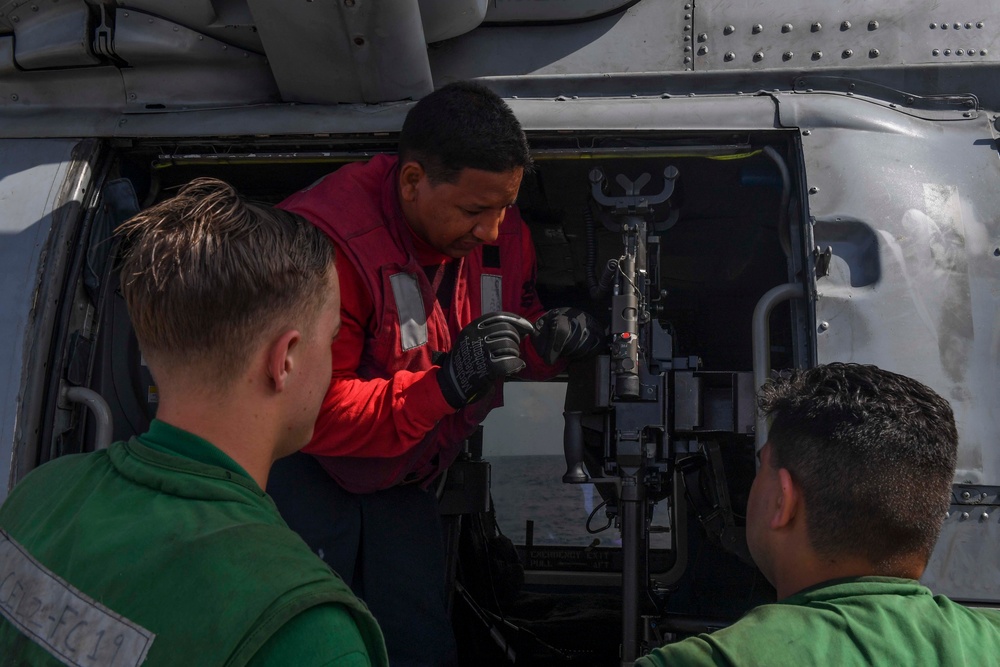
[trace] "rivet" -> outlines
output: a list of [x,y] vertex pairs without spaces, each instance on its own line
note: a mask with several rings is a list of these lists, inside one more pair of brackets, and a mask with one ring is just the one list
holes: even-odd
[[222,48],[222,50],[228,50],[228,45],[223,45]]
[[805,136],[810,136],[811,134],[811,130],[807,129],[802,132],[802,134]]
[[976,55],[974,49],[969,49],[967,53],[967,55],[972,56]]
[[935,29],[937,28],[937,24],[935,23],[930,23],[930,29]]
[[689,3],[684,5],[684,9],[686,10],[690,10],[692,7],[693,6]]
[[708,36],[707,33],[700,33],[698,36],[698,41],[703,42],[707,41]]
[[984,22],[982,21],[980,21],[976,23],[976,27],[981,29],[982,28],[984,27]]
[[124,12],[123,14],[125,18],[129,17],[129,13],[128,12]]
[[823,52],[821,51],[814,51],[811,56],[813,60],[818,60],[822,58],[823,56]]
[[812,23],[811,27],[811,31],[813,32],[817,32],[821,30],[822,29],[822,25],[819,21]]
[[876,20],[871,20],[868,25],[868,29],[871,31],[877,30],[879,27],[879,22]]
[[691,57],[687,56],[685,58],[684,56],[683,62],[686,64],[690,64],[692,60]]
[[754,34],[758,34],[762,32],[763,28],[764,27],[760,24],[754,24],[752,28],[752,33]]
[[877,49],[874,48],[869,51],[869,57],[871,58],[875,58],[879,57],[880,53],[881,52]]
[[909,96],[905,98],[905,104],[908,105],[913,105],[915,101],[915,99],[911,96]]
[[970,516],[968,512],[963,512],[961,515],[961,519],[963,520],[967,520],[969,517]]
[[179,27],[178,26],[174,26],[173,29],[174,32],[178,32],[179,31]]
[[203,41],[204,38],[203,35],[198,35],[198,39],[199,41]]
[[762,51],[758,51],[754,53],[753,57],[753,61],[755,62],[759,62],[764,59],[764,55]]
[[971,493],[968,491],[963,491],[961,495],[962,500],[967,500],[971,498]]
[[953,26],[954,29],[957,30],[961,28],[961,24],[959,23],[955,23]]
[[731,62],[735,57],[735,53],[731,51],[726,53],[725,52],[724,59],[726,62]]
[[1000,257],[1000,247],[996,248],[995,249],[993,253],[995,255],[993,256]]
[[13,94],[10,96],[12,101],[17,101],[19,98],[20,97],[16,94]]
[[682,50],[686,53],[690,53],[692,49],[693,48],[689,45],[685,45]]
[[814,194],[818,193],[820,189],[819,188],[818,186],[813,186],[808,189],[809,194]]
[[843,21],[840,26],[841,30],[844,31],[849,30],[852,26],[851,22],[849,21]]
[[966,23],[965,26],[966,29],[970,29],[972,28],[972,24],[970,23]]
[[964,49],[957,49],[955,53],[960,56],[965,54]]
[[685,14],[684,19],[686,20],[690,20],[692,19],[692,15],[690,14]]
[[727,35],[731,35],[735,30],[735,26],[731,25],[726,25],[724,28],[724,34]]
[[11,18],[12,22],[16,23],[19,22],[19,17],[15,16],[14,16],[12,17]]
[[353,39],[353,43],[358,46],[363,46],[365,43],[365,39],[361,36],[357,36]]
[[972,113],[972,112],[967,111],[963,113],[963,116],[966,118],[971,118],[973,114]]
[[781,29],[782,33],[788,33],[792,31],[794,26],[790,23],[786,23],[782,25]]
[[830,326],[828,322],[824,321],[819,323],[819,327],[818,327],[820,331],[824,331],[828,330]]
[[987,512],[983,512],[981,516],[980,515],[980,520],[981,522],[985,522],[989,520],[989,515]]
[[988,54],[988,50],[987,49],[982,49],[980,52],[981,57],[982,56],[986,56]]
[[683,28],[684,31],[689,31],[691,30],[691,26],[690,24],[686,24]]
[[943,30],[947,30],[948,28],[949,27],[947,23],[941,23],[940,28]]
[[787,51],[783,53],[783,59],[786,61],[790,60],[793,56],[795,54],[791,51]]
[[701,46],[698,51],[698,55],[702,55],[703,56],[707,54],[708,50],[707,46]]
[[683,37],[683,39],[685,42],[690,41],[691,38],[690,35],[685,34]]
[[898,106],[894,103],[890,103],[889,106],[890,109],[896,109],[897,107]]
[[32,11],[37,12],[38,10],[38,6],[36,5],[32,5],[31,8]]
[[952,52],[951,49],[945,49],[944,51],[944,55],[946,56],[950,56]]
[[150,18],[146,21],[150,24],[152,24],[154,23],[154,19],[152,18]]
[[853,50],[851,49],[845,49],[842,53],[842,57],[845,58],[850,58],[853,54]]
[[135,100],[136,98],[136,94],[134,93],[130,93],[129,96],[130,99]]
[[938,49],[933,49],[932,51],[932,55],[935,56],[939,56],[940,54],[940,50]]

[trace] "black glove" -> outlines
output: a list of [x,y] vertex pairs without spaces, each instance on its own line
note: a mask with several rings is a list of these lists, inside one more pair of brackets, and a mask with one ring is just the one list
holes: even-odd
[[536,350],[545,362],[550,365],[554,364],[559,358],[578,359],[589,356],[605,345],[605,337],[603,328],[598,321],[584,311],[570,307],[551,309],[541,316],[535,323],[531,340]]
[[482,316],[467,325],[457,336],[452,350],[437,361],[441,366],[437,379],[444,397],[451,406],[457,409],[475,401],[484,392],[490,388],[495,380],[520,371],[526,366],[519,356],[520,339],[532,331],[531,323],[519,316],[508,312],[494,312]]

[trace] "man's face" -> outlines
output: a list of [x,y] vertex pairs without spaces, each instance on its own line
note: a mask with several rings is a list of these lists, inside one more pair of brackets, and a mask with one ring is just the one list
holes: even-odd
[[405,214],[412,230],[435,250],[452,258],[465,257],[481,244],[495,242],[507,208],[515,202],[524,171],[520,168],[504,172],[492,172],[469,168],[462,170],[454,183],[433,183],[418,163],[408,162],[401,166],[401,197]]
[[331,346],[341,327],[339,283],[336,269],[332,265],[328,271],[328,297],[321,306],[314,322],[301,331],[300,349],[298,353],[299,375],[296,385],[294,430],[295,435],[290,454],[304,446],[311,440],[315,423],[331,381],[332,369]]
[[770,524],[774,511],[777,494],[781,494],[781,485],[778,470],[774,463],[771,443],[767,442],[759,452],[760,464],[749,494],[746,519],[746,535],[748,547],[752,558],[766,578],[771,581],[769,548]]

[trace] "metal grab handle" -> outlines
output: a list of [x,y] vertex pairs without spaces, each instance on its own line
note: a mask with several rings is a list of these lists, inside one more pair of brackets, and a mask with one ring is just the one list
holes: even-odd
[[[753,371],[755,393],[762,387],[767,380],[770,367],[770,344],[769,321],[770,314],[774,306],[786,300],[805,296],[805,291],[802,285],[798,283],[790,283],[774,287],[763,295],[755,307],[752,322]],[[761,449],[766,442],[767,430],[766,420],[756,413],[755,446],[757,450]]]
[[96,429],[95,446],[96,450],[108,449],[112,440],[112,418],[110,408],[106,400],[97,392],[88,388],[75,386],[67,388],[63,391],[63,397],[70,402],[83,404],[89,409],[95,420]]

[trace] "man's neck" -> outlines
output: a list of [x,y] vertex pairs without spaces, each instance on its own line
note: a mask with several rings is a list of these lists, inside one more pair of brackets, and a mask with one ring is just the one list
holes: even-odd
[[[179,402],[161,399],[157,414],[158,419],[191,433],[209,442],[231,458],[252,477],[262,490],[266,487],[268,475],[275,458],[274,446],[276,435],[272,437],[266,419],[261,419],[262,415],[252,410],[234,410],[234,406],[225,405],[225,401],[209,401],[187,400]],[[228,415],[236,415],[239,419],[232,419]]]

